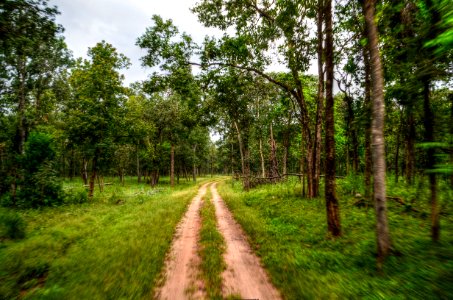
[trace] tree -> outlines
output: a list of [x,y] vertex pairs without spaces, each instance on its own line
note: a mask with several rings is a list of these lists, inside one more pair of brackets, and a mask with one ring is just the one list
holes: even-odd
[[326,89],[325,124],[326,136],[325,140],[326,150],[326,171],[325,190],[326,204],[328,228],[330,233],[334,236],[341,236],[341,231],[339,205],[336,193],[336,179],[335,148],[334,125],[334,108],[333,85],[334,76],[333,53],[333,39],[332,16],[332,5],[330,0],[326,0],[324,8],[324,12],[326,35],[325,47],[326,67]]
[[380,53],[378,46],[378,33],[375,21],[375,0],[365,0],[363,4],[369,48],[372,89],[372,122],[371,126],[372,134],[372,148],[374,188],[373,196],[375,205],[377,221],[377,238],[378,260],[378,268],[382,268],[383,261],[389,253],[391,245],[387,219],[386,196],[386,170],[385,155],[384,132],[384,118],[385,114],[384,97],[384,84]]
[[[308,108],[307,97],[304,92],[304,85],[301,74],[308,69],[310,57],[314,54],[311,33],[309,29],[309,20],[315,16],[317,7],[314,3],[303,1],[285,1],[256,3],[252,1],[225,0],[221,1],[204,0],[197,4],[193,10],[204,25],[224,29],[235,26],[236,36],[231,37],[226,35],[221,40],[206,39],[202,53],[202,65],[206,70],[232,67],[261,76],[287,93],[297,106],[298,118],[301,124],[307,149],[306,159],[307,163],[308,197],[312,198],[318,196],[320,157],[320,151],[321,124],[322,120],[319,116],[314,127]],[[265,67],[271,63],[273,57],[279,57],[290,71],[291,82],[283,81],[265,72]],[[322,97],[318,97],[318,117],[322,112]],[[278,49],[276,54],[273,49]]]
[[65,110],[67,119],[65,130],[70,142],[81,147],[85,157],[91,160],[91,174],[89,184],[89,197],[93,196],[95,179],[101,167],[105,167],[109,159],[113,155],[114,143],[121,137],[123,130],[122,120],[124,115],[124,106],[126,90],[122,85],[123,76],[119,74],[119,70],[129,65],[129,60],[123,55],[118,53],[112,45],[103,41],[88,50],[89,60],[78,60],[76,66],[73,70],[70,78],[70,82],[73,92],[71,100],[67,102]]
[[[196,127],[197,123],[203,123],[199,125],[206,125],[203,115],[203,110],[200,110],[200,92],[199,84],[192,73],[191,67],[187,62],[193,53],[195,46],[190,37],[183,33],[179,40],[175,39],[178,33],[178,29],[172,24],[171,20],[164,21],[160,16],[153,15],[153,26],[149,27],[143,35],[137,39],[137,45],[143,49],[147,49],[147,53],[142,59],[142,65],[152,67],[159,66],[161,73],[155,72],[151,76],[149,81],[145,84],[145,88],[148,94],[159,93],[170,100],[169,102],[170,106],[177,115],[177,117],[168,119],[170,147],[170,177],[171,185],[174,186],[175,164],[175,144],[178,140],[178,133],[185,128],[190,129]],[[185,112],[181,114],[183,109]]]
[[7,176],[2,176],[2,184],[11,185],[11,193],[14,203],[17,190],[21,172],[20,157],[24,155],[24,147],[28,134],[37,125],[43,122],[47,113],[51,112],[52,106],[45,102],[54,99],[47,96],[52,90],[57,76],[70,62],[70,55],[61,35],[63,28],[55,23],[55,16],[59,13],[55,7],[48,7],[47,2],[40,0],[22,0],[18,1],[1,1],[0,6],[0,103],[2,117],[6,116],[3,121],[9,123],[3,128],[8,128],[7,135],[2,137],[1,143],[8,148],[8,165]]

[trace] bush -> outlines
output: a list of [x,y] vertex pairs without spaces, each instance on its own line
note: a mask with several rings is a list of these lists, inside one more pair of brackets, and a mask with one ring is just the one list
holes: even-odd
[[88,200],[88,194],[86,190],[84,189],[82,190],[73,190],[67,193],[66,193],[64,201],[67,204],[79,204],[86,203]]
[[0,238],[19,239],[24,238],[25,236],[26,223],[23,219],[18,213],[14,212],[4,211],[0,211]]
[[64,198],[64,194],[62,190],[62,184],[58,177],[54,162],[56,155],[54,148],[52,135],[36,132],[32,132],[29,137],[25,145],[25,152],[21,159],[22,175],[23,180],[21,182],[17,194],[17,205],[21,207],[26,207],[53,206],[61,204]]

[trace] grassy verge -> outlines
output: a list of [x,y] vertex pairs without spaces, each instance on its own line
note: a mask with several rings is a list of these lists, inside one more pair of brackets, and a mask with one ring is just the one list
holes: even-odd
[[[348,193],[340,195],[341,218],[344,234],[342,238],[332,240],[327,237],[324,199],[304,199],[299,196],[300,186],[294,180],[286,183],[259,187],[248,193],[243,192],[240,184],[236,182],[232,188],[231,182],[221,183],[218,190],[237,220],[248,234],[252,245],[268,270],[273,281],[287,299],[352,298],[385,299],[426,298],[453,298],[453,210],[446,197],[442,200],[443,212],[441,224],[442,228],[442,242],[434,246],[429,238],[430,226],[427,198],[420,198],[410,205],[425,213],[414,213],[395,202],[389,202],[389,222],[393,244],[399,255],[389,257],[386,262],[384,275],[377,275],[375,264],[375,218],[373,208],[358,208],[353,205],[356,199]],[[339,193],[348,189],[347,183],[339,182]],[[398,197],[399,190],[390,186],[389,193]]]
[[[65,205],[60,207],[35,210],[23,210],[18,212],[27,224],[25,239],[5,239],[0,241],[0,299],[29,298],[64,299],[135,299],[150,298],[157,278],[161,270],[177,224],[185,211],[190,200],[196,195],[199,185],[186,182],[172,189],[165,185],[153,190],[145,185],[139,185],[130,180],[123,186],[116,185],[108,186],[102,194],[97,191],[93,201],[81,204]],[[75,189],[81,183],[71,184],[65,183],[65,190]]]
[[225,263],[223,259],[223,254],[225,250],[225,241],[217,228],[217,224],[214,205],[212,202],[212,196],[210,190],[208,190],[204,199],[202,208],[200,212],[202,220],[199,243],[200,247],[200,251],[202,275],[206,286],[206,289],[209,299],[222,299],[222,279],[221,274],[225,268]]

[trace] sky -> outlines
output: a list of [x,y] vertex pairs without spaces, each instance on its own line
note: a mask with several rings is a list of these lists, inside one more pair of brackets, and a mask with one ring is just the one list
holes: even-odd
[[61,24],[65,29],[64,35],[69,49],[73,51],[74,57],[87,57],[87,50],[103,40],[111,44],[121,53],[130,58],[132,64],[129,69],[123,71],[126,85],[133,82],[146,79],[152,71],[141,66],[140,57],[144,56],[145,52],[135,45],[137,39],[145,32],[146,28],[152,25],[151,17],[156,13],[165,19],[171,19],[181,32],[185,32],[192,36],[195,42],[201,43],[206,35],[222,36],[222,32],[215,29],[203,27],[198,21],[196,16],[189,9],[196,5],[197,0],[50,0],[48,4],[57,6],[60,12],[57,18],[57,23]]

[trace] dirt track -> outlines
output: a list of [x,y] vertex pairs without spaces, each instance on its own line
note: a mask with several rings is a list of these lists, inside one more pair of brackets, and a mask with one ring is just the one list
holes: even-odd
[[200,258],[197,253],[197,243],[201,222],[199,211],[201,206],[203,196],[205,195],[208,184],[204,184],[199,190],[198,194],[192,201],[187,211],[182,220],[178,225],[171,249],[170,254],[167,258],[165,265],[165,284],[157,290],[155,294],[155,298],[172,300],[177,299],[206,299],[203,284],[200,280],[199,271]]
[[[219,195],[216,188],[216,183],[211,184],[212,199],[215,206],[218,228],[226,241],[226,251],[224,257],[227,267],[222,274],[223,283],[222,288],[223,296],[235,295],[245,299],[281,299],[280,294],[271,283],[257,256],[253,253],[241,228],[235,221],[232,215]],[[197,253],[197,244],[201,223],[199,211],[201,207],[202,199],[209,183],[201,187],[198,194],[193,200],[179,225],[168,257],[165,266],[165,284],[156,291],[155,298],[172,300],[176,299],[206,299],[206,295],[199,269],[200,259]]]
[[232,294],[239,295],[245,299],[281,299],[280,294],[271,283],[265,271],[262,267],[259,259],[252,251],[240,226],[234,219],[232,215],[219,195],[216,188],[215,182],[211,187],[219,229],[223,236],[226,242],[227,248],[224,258],[228,268],[222,273],[223,281],[223,289],[224,297]]

